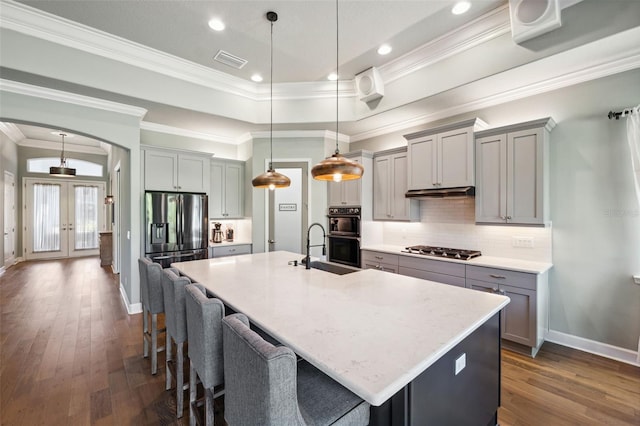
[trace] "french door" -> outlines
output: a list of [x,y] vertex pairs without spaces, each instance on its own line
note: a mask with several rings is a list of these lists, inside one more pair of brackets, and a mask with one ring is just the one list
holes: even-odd
[[99,232],[105,228],[105,208],[103,202],[105,195],[105,183],[101,182],[72,180],[72,182],[55,179],[45,179],[25,178],[25,216],[23,220],[25,226],[24,243],[26,259],[42,259],[99,255]]

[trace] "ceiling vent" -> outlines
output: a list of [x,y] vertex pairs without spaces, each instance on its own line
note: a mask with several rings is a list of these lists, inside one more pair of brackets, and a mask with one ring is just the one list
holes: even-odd
[[221,63],[236,69],[241,69],[246,65],[248,61],[225,51],[219,50],[215,56],[214,55],[214,60]]
[[511,22],[512,38],[517,43],[521,43],[561,27],[561,10],[559,0],[509,0],[509,6]]
[[372,67],[355,76],[355,83],[359,99],[366,103],[376,100],[384,96],[384,88],[383,81],[376,67]]

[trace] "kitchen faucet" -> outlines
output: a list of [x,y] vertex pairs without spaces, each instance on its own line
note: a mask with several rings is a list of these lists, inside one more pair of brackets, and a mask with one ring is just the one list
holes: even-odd
[[304,260],[306,269],[311,269],[310,262],[310,247],[318,247],[321,245],[310,245],[310,231],[314,226],[318,226],[322,229],[323,233],[322,255],[326,255],[326,233],[324,227],[319,223],[315,222],[310,225],[307,232],[307,237],[306,256]]

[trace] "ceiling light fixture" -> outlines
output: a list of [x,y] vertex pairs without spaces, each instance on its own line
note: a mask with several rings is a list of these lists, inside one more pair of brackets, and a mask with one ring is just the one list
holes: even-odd
[[392,51],[392,50],[391,46],[387,44],[383,44],[378,48],[377,53],[380,55],[386,55]]
[[466,12],[470,9],[471,5],[472,4],[468,1],[458,1],[453,7],[451,11],[454,15],[458,15],[462,14]]
[[338,75],[334,72],[333,72],[329,74],[327,78],[330,81],[334,81],[338,80]]
[[[344,157],[340,154],[338,145],[339,131],[339,116],[338,112],[339,96],[339,81],[336,77],[336,130],[335,134],[336,140],[336,146],[335,153],[314,166],[311,171],[312,178],[318,180],[339,182],[345,180],[361,179],[364,169],[362,165]],[[336,76],[338,75],[339,57],[339,33],[338,29],[339,27],[338,0],[336,0]]]
[[266,172],[259,175],[252,180],[253,187],[258,188],[267,188],[271,190],[278,188],[285,188],[290,186],[291,180],[286,176],[273,170],[273,145],[272,141],[273,137],[273,23],[278,20],[278,16],[275,12],[271,11],[266,14],[267,21],[268,19],[271,24],[271,45],[270,68],[270,108],[271,112],[270,121],[270,160],[268,169]]
[[223,31],[226,27],[223,21],[218,18],[212,18],[208,23],[209,27],[215,31]]
[[76,173],[76,169],[67,167],[67,162],[64,153],[64,139],[67,135],[64,133],[58,133],[62,138],[62,149],[60,159],[60,167],[50,167],[50,175],[60,177],[75,177]]
[[255,74],[251,76],[251,80],[258,83],[263,81],[263,77],[262,76],[258,74]]

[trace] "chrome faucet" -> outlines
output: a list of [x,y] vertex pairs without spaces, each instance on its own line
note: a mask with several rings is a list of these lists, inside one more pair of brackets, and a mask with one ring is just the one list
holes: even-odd
[[[324,227],[319,223],[315,222],[310,225],[307,232],[307,241],[305,263],[305,269],[311,269],[310,262],[310,247],[317,247],[322,246],[322,256],[326,255],[326,233]],[[310,245],[310,231],[314,226],[318,226],[322,229],[323,233],[323,245]]]

